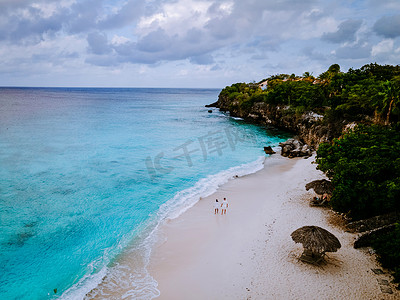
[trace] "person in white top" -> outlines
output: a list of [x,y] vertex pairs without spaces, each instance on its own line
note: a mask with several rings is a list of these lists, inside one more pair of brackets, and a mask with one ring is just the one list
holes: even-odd
[[221,206],[221,205],[218,201],[218,200],[217,198],[215,203],[214,201],[214,210],[215,214],[218,214],[219,213],[219,209]]
[[225,197],[223,201],[222,200],[221,209],[221,215],[226,214],[226,210],[228,207],[228,202]]

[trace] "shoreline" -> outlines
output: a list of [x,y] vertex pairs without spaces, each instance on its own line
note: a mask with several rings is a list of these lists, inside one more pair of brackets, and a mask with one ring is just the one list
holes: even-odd
[[[175,196],[161,206],[155,218],[145,226],[146,229],[142,232],[140,237],[130,245],[117,257],[113,263],[100,271],[103,275],[95,277],[99,280],[87,282],[85,285],[90,286],[89,290],[82,285],[75,286],[63,294],[63,299],[78,298],[85,294],[85,299],[100,299],[116,297],[124,298],[128,295],[138,299],[151,299],[158,295],[157,283],[149,274],[147,269],[149,257],[155,245],[159,243],[162,238],[160,231],[164,224],[172,220],[179,219],[179,217],[209,195],[213,194],[223,185],[235,179],[253,174],[263,169],[266,164],[271,164],[271,157],[260,156],[257,160],[230,168],[208,176],[199,180],[196,184],[191,187],[178,192]],[[278,145],[273,149],[278,151]]]
[[[315,157],[307,159],[287,159],[277,155],[270,158],[268,163],[258,172],[231,180],[218,188],[215,193],[202,199],[176,219],[166,219],[159,229],[159,238],[151,253],[148,269],[150,275],[157,281],[160,294],[156,299],[324,299],[338,298],[357,299],[396,299],[399,295],[397,290],[393,289],[394,295],[382,293],[377,279],[391,280],[390,274],[376,275],[370,269],[380,268],[374,256],[363,250],[355,250],[352,245],[355,236],[328,222],[335,215],[329,210],[309,207],[308,200],[314,195],[314,191],[305,192],[305,184],[313,180],[324,178],[323,174],[311,162]],[[341,242],[342,248],[335,253],[328,253],[327,264],[321,267],[312,266],[298,261],[303,247],[291,240],[290,233],[304,225],[315,225],[323,227],[336,235]],[[214,215],[213,204],[216,198],[221,200],[226,196],[230,204],[226,216]]]

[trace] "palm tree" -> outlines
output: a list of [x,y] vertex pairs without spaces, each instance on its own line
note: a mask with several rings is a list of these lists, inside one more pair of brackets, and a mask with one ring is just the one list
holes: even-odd
[[314,78],[315,79],[313,75],[308,72],[304,72],[302,77],[304,78],[302,79],[308,82],[312,82],[310,83],[314,82]]
[[387,111],[385,125],[389,125],[390,119],[390,115],[394,107],[399,104],[400,96],[400,87],[398,83],[396,82],[391,81],[387,80],[387,81],[383,83],[383,103],[382,101],[383,107],[383,111]]

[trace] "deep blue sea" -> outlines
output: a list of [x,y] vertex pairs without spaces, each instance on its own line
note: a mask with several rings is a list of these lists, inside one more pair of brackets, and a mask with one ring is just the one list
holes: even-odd
[[[146,272],[146,256],[151,249],[151,239],[159,223],[166,218],[174,218],[235,175],[241,175],[259,170],[265,158],[263,147],[269,145],[275,147],[289,135],[242,122],[214,109],[211,114],[204,106],[217,100],[219,89],[144,89],[56,88],[0,88],[0,299],[79,299],[96,297],[105,298],[116,289],[125,290],[120,299],[150,299],[157,295],[156,283]],[[128,268],[124,262],[124,252],[134,256],[137,252],[138,261]]]

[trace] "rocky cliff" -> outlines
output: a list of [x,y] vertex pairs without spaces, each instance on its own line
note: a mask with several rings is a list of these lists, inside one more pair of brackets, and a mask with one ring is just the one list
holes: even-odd
[[240,117],[250,122],[274,126],[291,132],[298,136],[300,140],[316,149],[320,143],[330,141],[334,138],[339,136],[348,123],[344,122],[337,122],[335,123],[325,122],[323,116],[311,111],[307,111],[299,113],[287,106],[279,106],[268,104],[264,102],[257,102],[249,106],[240,105],[239,101],[235,100],[230,100],[228,96],[220,95],[218,101],[209,105],[218,108],[222,111],[228,111],[231,116]]

